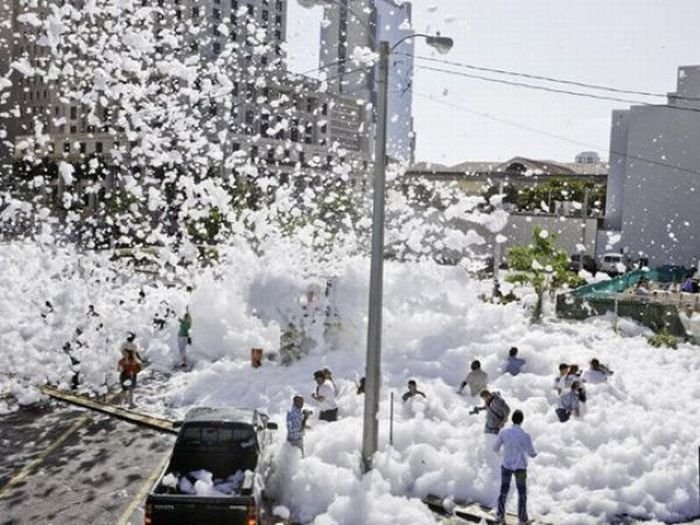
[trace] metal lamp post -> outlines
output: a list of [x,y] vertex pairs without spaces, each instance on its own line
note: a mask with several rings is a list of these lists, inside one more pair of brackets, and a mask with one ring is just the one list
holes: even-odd
[[365,473],[372,469],[372,458],[378,447],[378,415],[381,379],[382,317],[383,289],[384,226],[385,218],[385,183],[387,116],[388,60],[392,51],[408,38],[423,37],[429,45],[442,53],[446,53],[453,46],[453,40],[446,37],[423,34],[407,35],[391,46],[385,41],[380,42],[377,81],[377,95],[373,196],[373,209],[368,322],[365,385],[365,401],[363,427],[362,456],[362,468]]
[[[452,47],[454,42],[451,38],[435,35],[417,33],[403,37],[392,46],[386,41],[380,42],[378,47],[379,53],[377,83],[377,95],[375,144],[371,262],[365,383],[365,401],[363,427],[362,456],[363,473],[372,469],[372,457],[377,450],[378,440],[378,414],[381,379],[381,346],[382,324],[384,235],[387,112],[388,60],[391,53],[405,40],[418,37],[424,38],[427,44],[441,53],[447,53]],[[300,5],[307,8],[332,4],[345,8],[356,16],[362,25],[369,31],[368,35],[374,40],[374,30],[370,25],[361,23],[363,18],[349,7],[347,0],[297,0]]]

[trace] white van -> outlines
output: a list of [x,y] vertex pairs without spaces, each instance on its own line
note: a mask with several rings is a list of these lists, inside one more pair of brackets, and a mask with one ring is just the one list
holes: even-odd
[[601,261],[598,267],[598,270],[610,274],[618,274],[625,273],[628,268],[626,255],[618,253],[612,252],[604,254],[601,258]]

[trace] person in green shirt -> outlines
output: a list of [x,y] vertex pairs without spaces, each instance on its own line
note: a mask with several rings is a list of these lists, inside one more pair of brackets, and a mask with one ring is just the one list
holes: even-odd
[[187,354],[187,347],[191,342],[190,332],[192,324],[192,318],[187,307],[184,316],[179,319],[178,342],[178,348],[181,360],[180,366],[184,367],[188,367]]

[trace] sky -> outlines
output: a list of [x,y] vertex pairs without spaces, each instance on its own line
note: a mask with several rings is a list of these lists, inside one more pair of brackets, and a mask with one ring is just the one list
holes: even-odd
[[[438,55],[418,40],[415,55],[443,59],[483,67],[494,68],[631,90],[665,94],[674,91],[678,65],[700,65],[700,35],[696,27],[700,16],[700,1],[694,0],[508,0],[413,0],[413,27],[417,32],[439,32],[454,39],[455,45],[448,55]],[[465,161],[504,161],[516,155],[569,162],[581,151],[595,150],[606,160],[608,156],[611,110],[630,107],[624,102],[595,100],[498,84],[416,68],[413,104],[414,126],[417,136],[416,160],[450,165]],[[307,9],[290,0],[288,30],[290,69],[300,72],[318,67],[320,8]],[[663,104],[663,98],[626,95],[629,100]],[[536,83],[526,79],[462,70],[495,78]],[[417,60],[416,65],[458,68]],[[586,91],[605,96],[618,96],[604,91]],[[568,89],[572,87],[549,83],[550,87]]]

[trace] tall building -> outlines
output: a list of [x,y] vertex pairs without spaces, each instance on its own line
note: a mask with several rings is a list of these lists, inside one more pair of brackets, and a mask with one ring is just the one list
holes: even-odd
[[700,66],[683,66],[678,69],[677,91],[668,95],[668,102],[664,105],[632,106],[629,110],[613,111],[610,147],[610,166],[607,189],[605,228],[597,244],[600,253],[623,250],[633,258],[645,257],[651,265],[665,264],[696,265],[700,259],[700,149]]
[[[183,35],[174,54],[208,64],[224,56],[228,48],[234,49],[226,69],[232,95],[225,104],[211,99],[201,111],[202,126],[209,142],[219,142],[224,158],[234,155],[239,161],[231,169],[245,162],[284,179],[295,171],[328,172],[332,164],[341,159],[352,162],[358,181],[369,160],[367,140],[361,133],[366,109],[357,105],[355,99],[340,93],[322,93],[318,80],[290,75],[286,70],[284,47],[286,36],[287,0],[160,0],[154,10],[153,31],[159,36],[161,29],[173,29]],[[14,122],[11,139],[15,146],[15,159],[26,158],[28,150],[34,150],[36,157],[82,163],[94,156],[103,158],[108,165],[117,165],[119,159],[149,145],[127,137],[113,114],[125,108],[87,106],[64,100],[61,90],[39,77],[15,74],[12,101],[22,112]],[[13,57],[23,57],[31,65],[47,58],[48,50],[20,36],[13,41]],[[99,191],[92,190],[85,200],[94,205],[114,183],[108,175]],[[40,120],[48,137],[47,143],[38,144],[34,138],[35,120]],[[19,24],[18,35],[37,30],[27,25]],[[56,198],[60,198],[62,177],[55,177]],[[93,180],[77,182],[85,189],[96,186]],[[47,3],[40,2],[39,14],[47,13]],[[174,90],[173,101],[178,100],[178,87],[162,86]],[[15,12],[13,19],[17,24],[19,18]]]
[[[395,49],[389,59],[388,107],[387,112],[388,117],[387,130],[387,152],[390,157],[406,161],[410,164],[414,163],[415,140],[412,110],[414,60],[415,39],[409,37]],[[413,35],[411,14],[413,9],[410,3],[393,0],[374,0],[377,12],[377,41],[388,41],[391,45],[410,35]]]
[[[324,10],[324,18],[321,31],[320,66],[327,72],[329,90],[356,98],[358,103],[372,107],[376,102],[374,68],[352,60],[368,49],[376,50],[380,41],[386,40],[392,45],[405,37],[413,34],[411,23],[411,3],[394,0],[339,0],[328,3]],[[390,60],[388,93],[387,152],[390,158],[410,162],[414,161],[415,138],[413,128],[412,105],[412,92],[414,40],[409,38],[393,51]],[[373,128],[372,115],[368,113],[367,129]]]
[[[0,78],[4,77],[9,70],[12,56],[13,10],[13,0],[0,0]],[[5,172],[10,169],[10,165],[11,151],[7,137],[7,131],[6,127],[9,116],[10,90],[0,85],[0,173]]]

